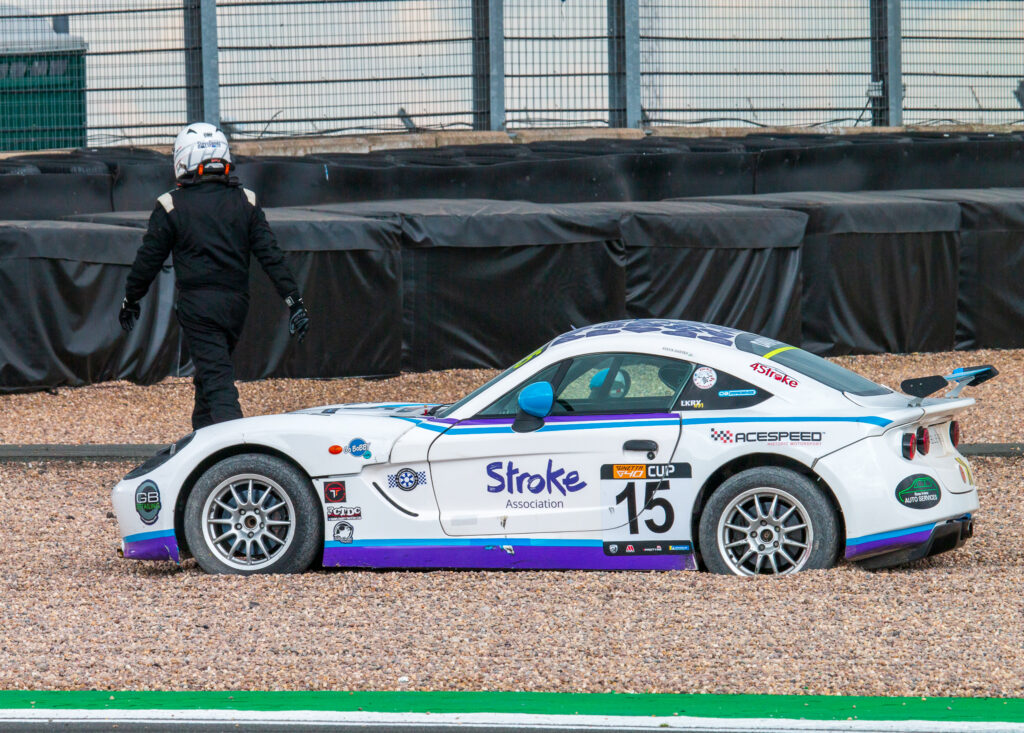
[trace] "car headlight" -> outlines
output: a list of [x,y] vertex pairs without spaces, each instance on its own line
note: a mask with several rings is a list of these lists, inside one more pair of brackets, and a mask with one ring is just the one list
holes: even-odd
[[132,470],[124,478],[125,480],[137,478],[146,474],[154,470],[165,463],[178,452],[186,446],[194,437],[194,432],[186,435],[173,444],[163,448],[148,459],[143,463]]

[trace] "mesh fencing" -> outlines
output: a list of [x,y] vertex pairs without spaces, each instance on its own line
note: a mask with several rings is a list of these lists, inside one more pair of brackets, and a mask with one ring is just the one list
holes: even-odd
[[572,125],[607,125],[609,120],[608,101],[608,13],[606,0],[504,0],[506,118],[508,127],[548,127]]
[[1024,122],[1024,0],[902,0],[902,52],[905,93],[903,103],[905,124],[921,124],[949,122],[999,124]]
[[870,121],[867,92],[871,78],[869,7],[867,0],[806,0],[799,2],[772,0],[735,0],[728,2],[697,0],[640,0],[642,104],[651,124],[784,125],[845,124]]
[[403,131],[416,128],[470,128],[472,124],[472,21],[470,0],[317,0],[313,2],[272,2],[256,0],[237,0],[217,3],[221,118],[234,134],[251,137],[308,134]]
[[[219,0],[77,0],[0,0],[0,149],[21,150],[89,145],[168,144],[181,126],[197,116],[196,96],[204,92],[196,66],[204,53],[216,60],[217,118],[235,138],[435,130],[606,125],[621,118],[623,99],[638,99],[646,125],[881,125],[879,13],[887,0]],[[888,0],[900,14],[904,123],[1024,123],[1024,0]],[[216,27],[202,48],[194,24],[201,4],[216,18]],[[621,28],[622,3],[633,3],[639,27]],[[487,12],[504,14],[497,38],[488,36]],[[636,67],[623,55],[622,48],[637,48]],[[506,104],[491,119],[494,98]],[[639,68],[638,77],[629,77],[626,68]]]

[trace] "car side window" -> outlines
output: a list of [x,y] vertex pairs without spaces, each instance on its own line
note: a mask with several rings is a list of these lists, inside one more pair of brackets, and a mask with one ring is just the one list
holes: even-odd
[[686,411],[693,410],[723,410],[747,408],[763,402],[774,395],[730,374],[707,366],[697,365],[673,409]]
[[613,353],[588,355],[575,358],[555,391],[555,402],[551,414],[558,415],[660,412],[670,411],[692,373],[693,364],[666,357],[644,354]]
[[567,363],[563,361],[549,366],[515,388],[478,413],[478,417],[511,417],[516,415],[518,407],[518,395],[523,389],[531,384],[545,381],[552,382],[557,378],[559,370]]

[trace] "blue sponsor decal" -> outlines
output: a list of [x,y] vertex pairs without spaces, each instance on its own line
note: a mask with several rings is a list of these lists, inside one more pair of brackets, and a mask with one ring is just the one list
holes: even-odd
[[721,390],[717,393],[719,397],[731,397],[756,396],[756,389],[740,389],[738,390]]
[[580,480],[578,471],[566,472],[564,468],[554,468],[552,459],[548,459],[546,474],[534,474],[518,469],[511,460],[504,464],[500,461],[489,463],[486,468],[487,474],[494,482],[487,485],[487,492],[492,493],[524,493],[524,489],[535,495],[546,491],[549,495],[557,490],[563,495],[581,490],[587,486],[586,482]]
[[371,455],[369,444],[361,438],[356,438],[351,441],[348,446],[348,452],[353,456],[369,459]]

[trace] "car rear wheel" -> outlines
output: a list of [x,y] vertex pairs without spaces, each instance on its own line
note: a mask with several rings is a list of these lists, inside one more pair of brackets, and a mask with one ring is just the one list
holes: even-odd
[[186,503],[184,525],[188,545],[200,566],[208,572],[233,574],[296,573],[307,569],[322,546],[322,511],[309,478],[298,469],[282,459],[261,454],[242,454],[222,460],[206,471],[197,482]]
[[702,513],[699,528],[700,547],[705,564],[711,572],[744,576],[761,575],[785,575],[803,570],[832,567],[837,556],[839,539],[839,522],[831,503],[808,477],[791,470],[775,467],[761,467],[747,470],[730,477],[714,492]]

